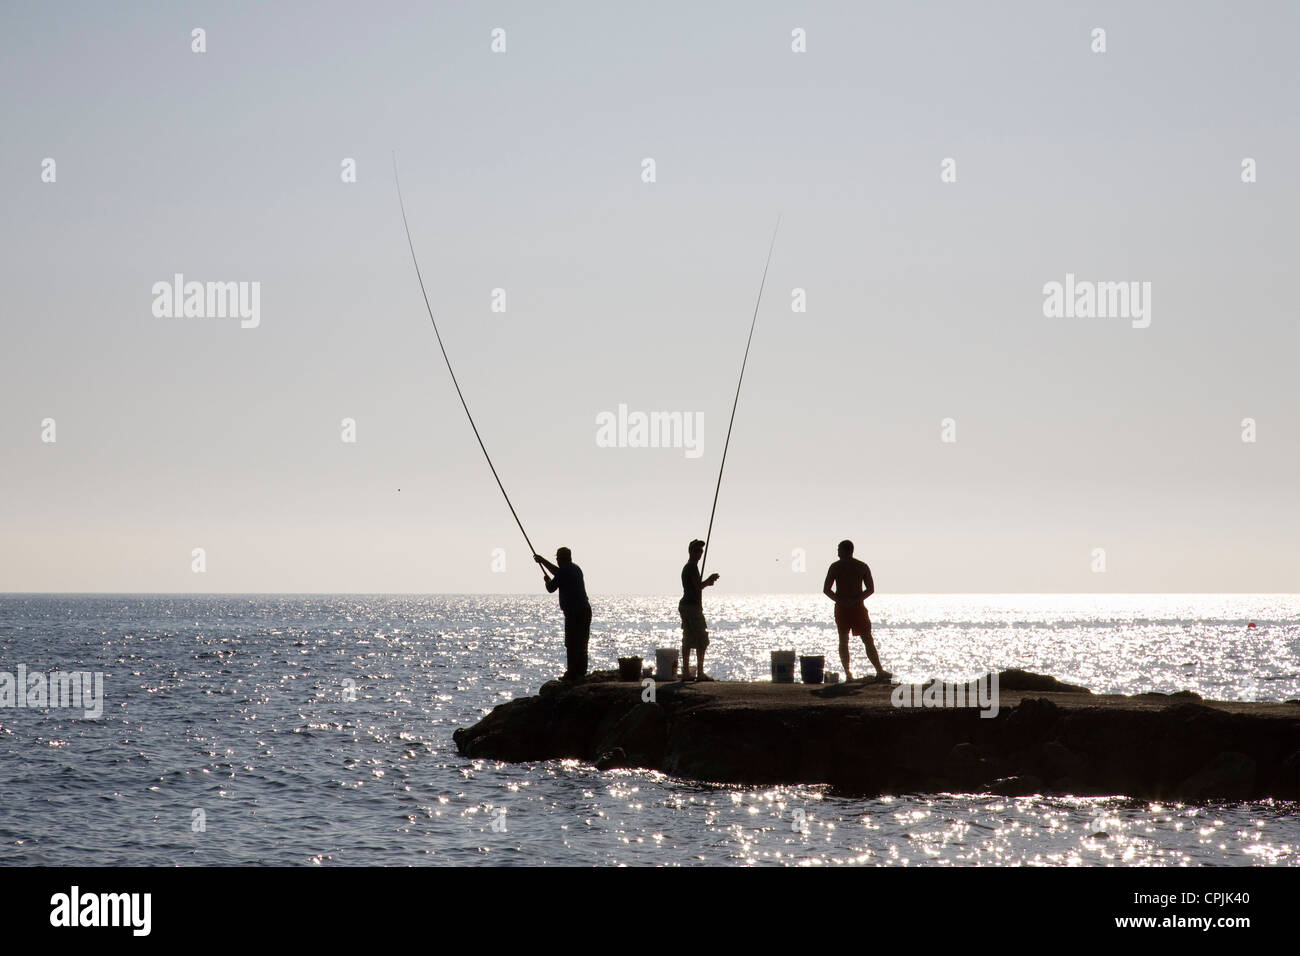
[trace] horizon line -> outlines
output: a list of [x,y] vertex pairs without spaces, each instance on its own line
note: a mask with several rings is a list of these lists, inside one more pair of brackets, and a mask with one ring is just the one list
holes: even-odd
[[[358,597],[536,597],[549,599],[551,595],[534,592],[458,592],[309,591],[211,591],[205,592],[183,591],[0,591],[0,597],[54,597],[109,596],[148,597],[158,596],[185,597],[339,596]],[[1075,597],[1192,595],[1208,597],[1223,596],[1291,597],[1300,596],[1300,592],[1252,591],[1109,591],[1103,592],[1049,591],[900,591],[885,593],[877,592],[871,596],[1042,596]],[[748,592],[721,592],[718,597],[772,596],[825,597],[821,592],[752,591]],[[636,592],[632,591],[602,592],[609,597],[677,597],[677,591]]]

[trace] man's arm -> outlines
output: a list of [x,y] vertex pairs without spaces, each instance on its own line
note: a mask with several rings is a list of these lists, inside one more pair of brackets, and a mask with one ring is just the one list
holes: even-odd
[[864,600],[869,597],[874,593],[874,581],[869,567],[864,563],[863,567],[864,571],[863,576],[864,592],[862,596]]
[[543,580],[549,594],[553,592],[559,587],[558,583],[553,577],[547,576],[547,569],[554,575],[558,573],[558,568],[540,555],[534,553],[533,558],[543,569]]
[[828,570],[824,583],[823,592],[829,599],[836,600],[836,595],[832,589],[832,584],[834,580],[834,566],[832,565]]
[[715,583],[719,576],[717,573],[712,574],[706,579],[701,580],[700,574],[697,567],[692,567],[689,573],[684,575],[683,580],[683,588],[685,592],[701,593],[704,588],[711,586]]

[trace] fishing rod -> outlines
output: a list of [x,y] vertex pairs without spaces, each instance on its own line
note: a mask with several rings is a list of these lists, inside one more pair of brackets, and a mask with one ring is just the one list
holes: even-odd
[[530,555],[538,553],[533,547],[498,474],[476,426],[455,375],[442,339],[429,301],[416,256],[402,198],[395,151],[393,157],[394,176],[408,244],[424,301],[441,351],[457,393],[494,478],[528,546]]
[[724,446],[705,542],[704,552],[701,560],[700,571],[702,576],[706,565],[709,545],[725,462],[744,374],[770,263],[781,219],[778,217],[771,241],[760,285],[743,359]]

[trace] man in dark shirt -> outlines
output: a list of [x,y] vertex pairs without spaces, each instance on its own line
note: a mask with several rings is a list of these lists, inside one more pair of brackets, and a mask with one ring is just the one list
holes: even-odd
[[682,681],[687,680],[691,648],[695,649],[697,660],[696,680],[705,681],[712,680],[704,673],[704,655],[709,642],[707,627],[702,608],[702,589],[712,585],[720,578],[716,572],[702,581],[699,565],[706,543],[696,538],[688,546],[689,561],[683,568],[681,574],[683,596],[679,602],[679,611],[682,621],[683,640],[682,647]]
[[580,567],[573,563],[569,547],[560,547],[556,553],[557,564],[552,564],[538,554],[534,554],[534,559],[543,569],[544,582],[548,592],[559,591],[559,604],[565,619],[565,642],[567,661],[567,669],[561,680],[578,681],[586,676],[588,664],[588,646],[592,613]]
[[824,584],[824,594],[835,602],[835,619],[839,635],[839,656],[845,672],[845,680],[853,680],[849,665],[849,631],[862,637],[868,656],[876,671],[876,679],[886,679],[893,675],[882,669],[871,631],[871,623],[864,602],[874,591],[874,584],[868,564],[852,557],[854,546],[850,540],[843,540],[838,547],[839,560],[830,565]]

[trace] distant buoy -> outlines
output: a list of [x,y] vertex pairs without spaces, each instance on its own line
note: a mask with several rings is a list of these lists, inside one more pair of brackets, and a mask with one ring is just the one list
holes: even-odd
[[1248,628],[1254,628],[1256,627],[1256,623],[1252,621],[1248,623]]

